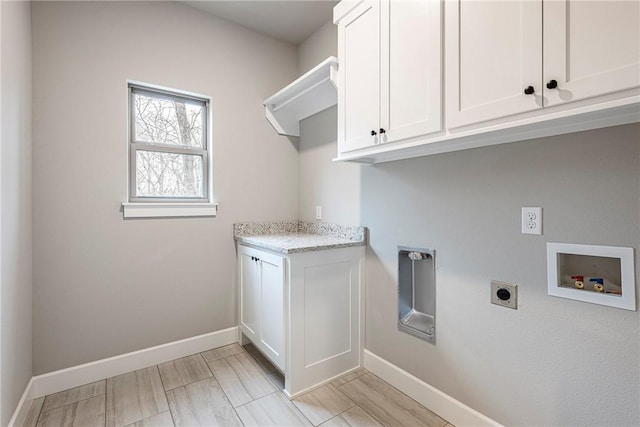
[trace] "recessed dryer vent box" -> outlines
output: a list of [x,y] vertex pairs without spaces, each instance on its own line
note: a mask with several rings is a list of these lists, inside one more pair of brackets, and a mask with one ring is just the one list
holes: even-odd
[[548,294],[554,296],[630,310],[636,311],[634,263],[633,248],[589,245],[558,243],[548,242],[547,247],[548,281]]

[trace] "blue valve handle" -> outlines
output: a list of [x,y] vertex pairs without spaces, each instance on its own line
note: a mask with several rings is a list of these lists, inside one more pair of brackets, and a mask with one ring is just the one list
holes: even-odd
[[597,283],[603,285],[604,285],[604,279],[602,278],[591,278],[590,281],[591,282]]

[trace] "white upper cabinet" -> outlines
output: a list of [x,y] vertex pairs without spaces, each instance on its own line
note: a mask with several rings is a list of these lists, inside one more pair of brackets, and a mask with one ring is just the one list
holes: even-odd
[[545,107],[616,92],[640,86],[640,2],[636,0],[612,1],[557,0],[544,2],[544,77]]
[[378,131],[379,124],[380,92],[380,2],[375,0],[370,0],[362,3],[340,22],[338,35],[339,51],[338,118],[339,146],[342,151],[349,151],[371,145],[373,137],[370,133]]
[[338,160],[376,163],[632,123],[640,122],[640,0],[342,0],[334,9],[334,21],[338,26],[339,77],[338,82]]
[[440,131],[442,126],[441,107],[441,54],[442,50],[441,23],[441,2],[432,0],[383,1],[377,0],[365,0],[354,7],[349,3],[344,2],[337,6],[334,15],[338,28],[339,57],[338,114],[338,143],[340,152],[346,152],[385,143],[398,141]]
[[504,117],[565,103],[608,94],[640,86],[640,13],[638,1],[542,0],[478,1],[466,0],[446,1],[447,127],[451,128]]
[[541,92],[542,76],[542,2],[533,0],[488,1],[452,0],[446,2],[446,36],[447,127],[453,127],[534,110],[542,106]]

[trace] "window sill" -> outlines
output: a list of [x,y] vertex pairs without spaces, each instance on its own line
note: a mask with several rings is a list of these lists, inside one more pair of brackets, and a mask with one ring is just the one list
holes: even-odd
[[163,202],[157,203],[138,203],[122,202],[123,218],[142,218],[165,217],[216,217],[218,203],[167,203]]

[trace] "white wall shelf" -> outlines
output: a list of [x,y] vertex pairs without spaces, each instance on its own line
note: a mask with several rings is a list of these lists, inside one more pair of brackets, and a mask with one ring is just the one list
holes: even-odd
[[295,136],[300,136],[299,122],[304,119],[337,104],[337,96],[336,87],[338,60],[334,57],[329,57],[318,65],[284,88],[264,101],[266,118],[280,135]]

